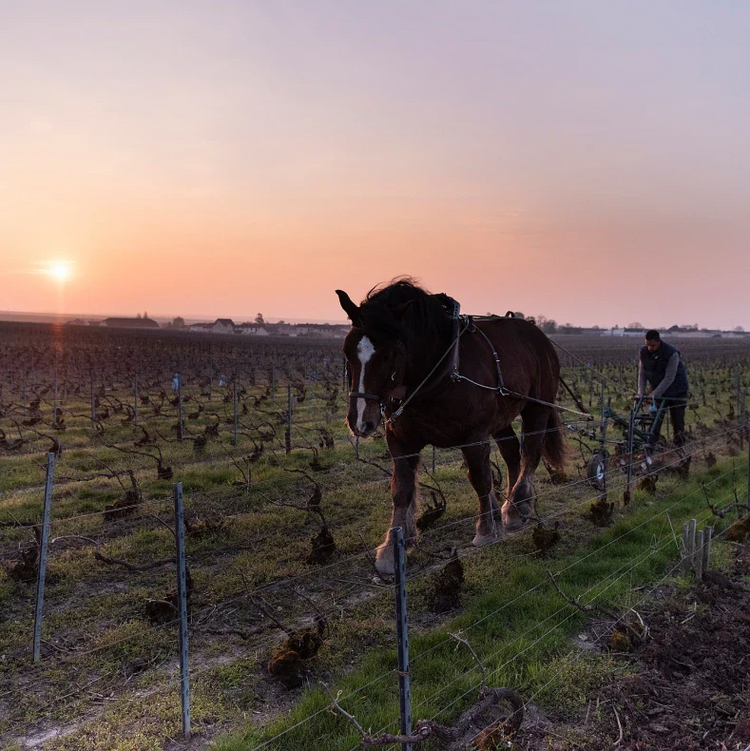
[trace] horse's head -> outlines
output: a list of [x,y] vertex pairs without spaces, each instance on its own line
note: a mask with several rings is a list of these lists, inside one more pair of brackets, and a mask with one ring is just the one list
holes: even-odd
[[398,311],[391,323],[390,331],[367,315],[368,311],[355,304],[344,291],[337,290],[341,305],[352,322],[352,328],[344,342],[344,354],[347,360],[349,376],[349,402],[346,422],[355,435],[365,437],[374,432],[380,422],[381,411],[386,405],[404,397],[404,342],[398,335],[397,322]]

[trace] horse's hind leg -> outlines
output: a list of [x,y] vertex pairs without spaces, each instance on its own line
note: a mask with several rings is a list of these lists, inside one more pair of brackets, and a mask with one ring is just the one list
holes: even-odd
[[468,473],[469,479],[480,500],[480,515],[476,525],[476,533],[472,543],[478,547],[493,542],[497,539],[497,526],[495,522],[495,514],[497,510],[497,505],[489,459],[490,455],[490,444],[489,440],[478,445],[463,448],[462,452],[468,466]]
[[549,408],[535,404],[530,404],[522,411],[523,433],[521,445],[521,469],[519,477],[502,509],[502,519],[506,530],[513,531],[522,527],[528,520],[536,503],[536,496],[534,486],[534,474],[541,459],[544,440],[549,418]]
[[508,498],[517,481],[520,473],[521,461],[521,445],[511,425],[501,430],[493,435],[499,450],[507,467],[508,472],[507,487]]

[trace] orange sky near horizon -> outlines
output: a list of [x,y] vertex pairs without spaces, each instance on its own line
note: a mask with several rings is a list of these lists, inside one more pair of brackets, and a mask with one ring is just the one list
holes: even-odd
[[[750,11],[724,2],[711,9],[688,3],[679,17],[644,2],[609,7],[576,0],[572,14],[549,3],[467,3],[386,3],[380,6],[290,3],[272,7],[254,3],[113,4],[73,3],[67,8],[2,6],[0,65],[14,73],[0,81],[4,112],[0,133],[0,309],[22,311],[208,317],[344,320],[333,289],[343,288],[358,300],[375,284],[401,274],[414,275],[429,288],[456,296],[467,313],[518,311],[582,325],[673,324],[750,328],[746,289],[750,275],[748,191],[750,187],[750,97],[745,82]],[[63,283],[39,271],[54,260],[68,262],[71,276]]]

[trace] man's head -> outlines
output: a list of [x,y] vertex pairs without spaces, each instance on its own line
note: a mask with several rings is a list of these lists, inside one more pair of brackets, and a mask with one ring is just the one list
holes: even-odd
[[653,353],[657,351],[661,345],[661,341],[659,332],[655,330],[649,330],[645,336],[645,344],[649,352]]

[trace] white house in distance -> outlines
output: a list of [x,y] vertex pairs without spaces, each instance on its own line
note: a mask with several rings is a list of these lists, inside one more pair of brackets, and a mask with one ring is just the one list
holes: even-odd
[[212,329],[213,325],[212,323],[196,323],[190,325],[188,331],[196,333],[210,333]]
[[349,324],[293,324],[281,322],[277,323],[265,323],[247,322],[237,325],[229,318],[220,318],[212,323],[195,323],[190,325],[188,331],[198,333],[209,333],[236,334],[244,336],[256,336],[265,337],[269,336],[294,338],[298,337],[311,338],[344,338],[350,329]]
[[252,323],[243,323],[235,328],[235,332],[241,335],[262,336],[269,336],[269,333],[263,325]]
[[189,329],[191,332],[206,333],[216,333],[231,334],[235,332],[235,324],[231,319],[223,318],[219,318],[213,323],[200,323],[192,324]]

